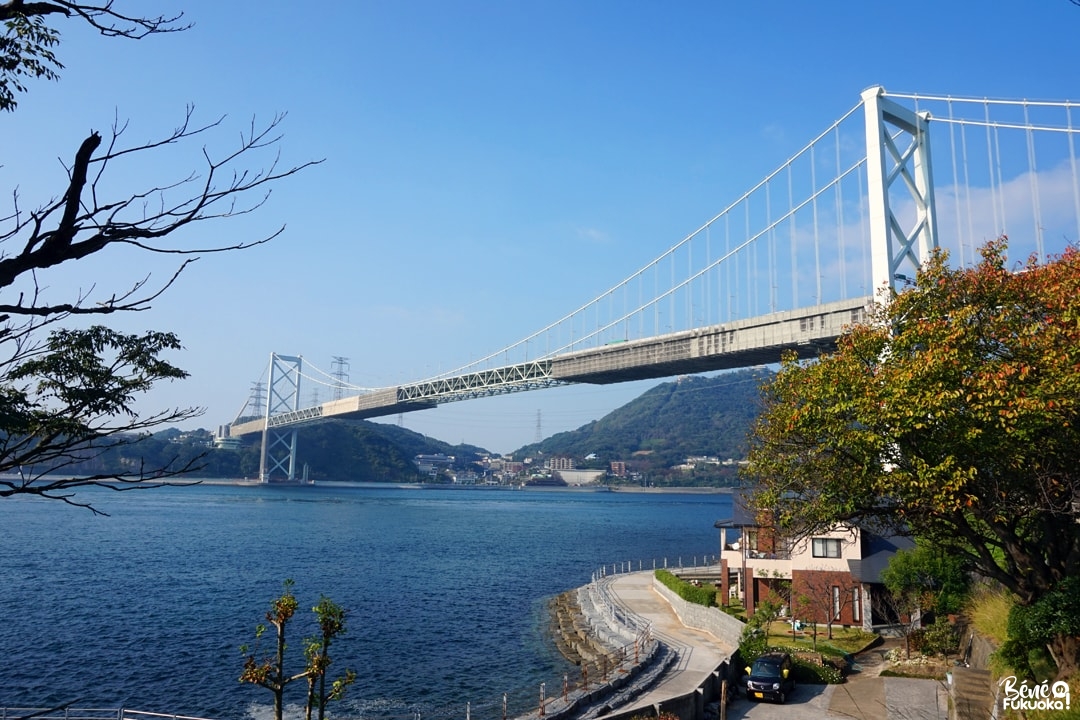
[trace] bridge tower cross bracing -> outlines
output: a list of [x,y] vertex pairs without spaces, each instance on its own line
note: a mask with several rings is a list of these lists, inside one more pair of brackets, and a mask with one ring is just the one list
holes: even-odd
[[262,434],[260,465],[260,482],[267,483],[275,476],[283,475],[290,482],[295,480],[297,429],[271,428],[270,421],[275,414],[300,410],[300,381],[302,365],[302,358],[271,353],[266,410],[266,422]]
[[[917,113],[886,97],[883,87],[875,86],[862,92],[865,117],[872,285],[877,291],[885,287],[894,291],[913,281],[918,268],[938,245],[937,229],[929,138],[929,112]],[[890,191],[901,186],[907,190],[914,207],[914,222],[906,229],[896,211]]]

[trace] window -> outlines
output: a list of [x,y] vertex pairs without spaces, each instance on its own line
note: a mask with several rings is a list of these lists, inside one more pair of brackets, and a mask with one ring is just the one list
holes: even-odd
[[749,550],[754,551],[758,551],[758,531],[754,530],[747,531],[747,545]]
[[812,538],[812,556],[815,558],[841,558],[841,540],[837,538]]
[[833,617],[834,620],[838,620],[840,615],[841,606],[840,601],[840,588],[837,586],[833,586],[832,589]]
[[860,611],[861,592],[859,587],[852,588],[852,618],[855,623],[861,622]]

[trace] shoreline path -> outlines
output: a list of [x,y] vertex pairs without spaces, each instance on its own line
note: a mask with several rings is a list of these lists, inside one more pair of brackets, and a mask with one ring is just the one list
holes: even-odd
[[724,646],[710,633],[685,626],[675,613],[671,605],[652,588],[653,571],[615,575],[608,586],[610,600],[624,611],[637,615],[650,623],[653,636],[677,654],[677,659],[650,688],[625,707],[617,708],[620,713],[642,709],[651,709],[655,703],[692,692],[704,682],[707,677],[732,656],[736,648]]
[[[800,718],[841,718],[873,720],[942,720],[948,717],[947,691],[937,681],[900,678],[882,678],[877,675],[885,648],[877,648],[857,657],[859,670],[842,685],[799,685],[788,705],[750,702],[740,692],[728,709],[728,719],[749,718],[762,720]],[[651,623],[653,635],[677,654],[677,659],[657,681],[628,704],[614,708],[620,715],[641,710],[651,715],[655,704],[690,693],[733,654],[736,648],[727,646],[710,633],[685,626],[665,599],[653,589],[653,572],[636,572],[609,578],[608,593],[611,602],[624,611],[638,616]]]

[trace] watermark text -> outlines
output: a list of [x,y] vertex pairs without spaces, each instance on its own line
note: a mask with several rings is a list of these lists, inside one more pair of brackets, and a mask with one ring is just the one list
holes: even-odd
[[1018,710],[1022,711],[1039,710],[1069,710],[1071,701],[1070,689],[1067,683],[1063,681],[1057,681],[1051,684],[1049,680],[1036,684],[1026,680],[1020,681],[1014,676],[1009,676],[1002,679],[999,684],[1003,691],[1002,706],[1004,710]]

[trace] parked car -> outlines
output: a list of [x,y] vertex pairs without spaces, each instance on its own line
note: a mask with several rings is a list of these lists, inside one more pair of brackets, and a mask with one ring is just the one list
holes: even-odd
[[754,700],[774,700],[783,704],[794,689],[795,684],[792,672],[792,659],[788,653],[778,652],[771,652],[759,656],[754,662],[752,666],[747,668],[746,689],[747,697]]

